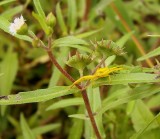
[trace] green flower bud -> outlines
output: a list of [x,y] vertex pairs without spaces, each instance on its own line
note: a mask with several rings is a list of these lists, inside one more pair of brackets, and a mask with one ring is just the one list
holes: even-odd
[[17,34],[24,35],[26,35],[28,31],[28,27],[26,23],[25,23],[20,27],[21,28],[17,30]]
[[35,47],[40,47],[40,39],[36,38],[37,39],[33,39],[32,42],[32,46]]
[[52,29],[56,24],[56,19],[52,12],[51,12],[47,15],[46,20],[47,25],[51,27]]
[[78,70],[83,70],[86,66],[92,62],[92,60],[88,55],[82,54],[79,54],[75,55],[70,58],[69,59],[69,60],[65,63],[71,67],[73,67],[77,69]]
[[95,48],[95,52],[99,55],[103,57],[108,57],[113,55],[117,55],[120,56],[125,54],[125,52],[123,50],[124,48],[119,47],[116,43],[110,40],[104,40],[100,41],[92,42],[92,43]]

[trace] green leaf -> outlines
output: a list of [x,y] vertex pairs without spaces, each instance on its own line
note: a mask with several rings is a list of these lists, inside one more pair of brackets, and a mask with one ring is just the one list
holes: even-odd
[[32,13],[32,14],[34,17],[39,23],[46,34],[49,35],[50,31],[48,26],[47,25],[44,19],[39,15],[33,12]]
[[[10,34],[9,29],[10,23],[7,19],[2,16],[0,16],[0,22],[1,20],[0,25],[0,29],[1,29],[6,32]],[[14,37],[27,41],[32,42],[32,40],[29,36],[23,35],[18,35],[17,33]]]
[[127,33],[116,42],[117,45],[121,47],[120,48],[124,47],[124,45],[131,37],[134,32],[134,31]]
[[70,106],[79,105],[83,105],[84,103],[82,98],[68,98],[70,99],[65,99],[57,102],[51,105],[47,108],[47,110],[51,110],[55,109],[62,108]]
[[1,62],[0,67],[0,72],[4,73],[3,74],[3,75],[0,79],[0,94],[2,95],[6,95],[10,94],[13,84],[14,81],[18,70],[18,58],[16,53],[12,52],[8,52],[5,57],[3,61]]
[[90,31],[76,35],[75,37],[80,38],[86,38],[93,35],[94,34],[98,33],[98,32],[102,31],[102,27],[101,29],[97,29],[97,30]]
[[[87,119],[86,120],[84,119],[85,124],[84,127],[85,125],[84,132],[84,136],[86,139],[91,138],[95,137],[94,136],[94,131],[91,124],[88,114],[89,113],[85,113],[84,115]],[[87,93],[89,100],[92,111],[92,112],[94,115],[95,118],[95,112],[96,112],[94,104],[94,94],[92,85],[88,87],[87,90],[88,93]],[[98,103],[99,101],[99,96],[98,98]],[[98,104],[101,105],[101,104],[102,103]],[[100,114],[99,118],[101,116]],[[96,122],[96,117],[95,120]],[[80,116],[79,118],[81,118]],[[96,116],[97,118],[97,115]]]
[[90,20],[93,20],[99,13],[99,11],[103,11],[113,0],[102,0],[97,4],[96,4],[95,8],[94,6],[92,13],[91,11],[92,16],[91,14]]
[[16,130],[16,131],[20,131],[21,129],[20,128],[19,121],[13,117],[9,115],[8,117],[7,115],[7,119],[12,125]]
[[[146,123],[147,125],[141,129],[130,138],[131,139],[136,139],[143,135],[143,134],[151,125],[154,126],[151,124],[155,123],[158,118],[160,118],[160,113],[158,113],[153,119],[148,122],[149,121],[145,121],[148,123]],[[138,124],[139,122],[139,121],[137,122]],[[147,116],[146,114],[145,116]],[[142,111],[142,113],[143,113],[143,112]],[[141,122],[142,121],[140,121],[140,122]],[[151,131],[152,133],[152,130]],[[154,135],[154,134],[153,133],[153,135]]]
[[158,74],[142,73],[128,73],[124,74],[120,74],[112,75],[106,78],[100,78],[92,84],[95,86],[106,85],[126,84],[131,83],[145,83],[160,82],[160,79],[156,79],[157,75]]
[[0,6],[8,3],[16,1],[17,0],[5,0],[1,2],[0,1]]
[[158,93],[160,90],[160,88],[158,86],[154,86],[154,85],[149,87],[148,85],[147,85],[143,87],[141,86],[134,89],[132,90],[134,91],[129,92],[125,90],[120,93],[119,96],[116,95],[117,93],[112,97],[110,98],[110,97],[106,99],[110,99],[109,100],[110,101],[104,100],[102,104],[102,108],[97,111],[98,114],[101,114],[112,108],[119,106],[122,104],[128,103],[129,102],[133,100],[141,99],[152,95]]
[[73,32],[74,31],[77,24],[77,11],[76,4],[76,0],[69,0],[67,1],[68,3],[68,24],[70,28],[71,31]]
[[88,43],[82,39],[80,39],[74,36],[69,36],[65,37],[62,38],[58,39],[57,39],[53,41],[53,46],[57,46],[66,45],[64,46],[71,45],[78,45],[76,44],[83,45],[88,45]]
[[36,102],[40,102],[50,100],[54,98],[55,98],[71,94],[78,92],[78,89],[70,89],[69,87],[65,86],[56,86],[54,87],[53,87],[45,89],[39,89],[34,91],[22,92],[19,93],[14,95],[9,95],[5,97],[7,98],[4,98],[0,99],[0,105],[7,105],[20,104]]
[[[133,124],[134,129],[138,132],[140,130],[144,128],[148,125],[148,121],[151,121],[154,117],[150,110],[149,109],[143,102],[144,101],[139,100],[138,99],[134,108],[134,110],[131,115],[131,117]],[[150,124],[149,128],[146,129],[149,130],[150,130],[158,126],[157,123],[155,123],[151,125]]]
[[61,124],[59,123],[55,123],[57,124],[50,124],[42,126],[37,127],[32,129],[32,133],[36,136],[41,135],[48,132],[52,131],[58,128],[60,128]]
[[17,6],[13,8],[7,10],[2,13],[1,16],[2,16],[7,19],[10,19],[15,15],[19,13],[22,13],[24,7],[21,5],[19,6]]
[[112,64],[110,63],[114,63],[112,62],[116,59],[116,55],[111,55],[113,56],[109,56],[105,61],[105,65],[108,66]]
[[160,47],[157,48],[145,55],[137,59],[137,61],[141,61],[152,57],[160,55]]
[[[4,58],[5,59],[1,62],[0,67],[0,72],[4,73],[3,74],[3,75],[0,79],[0,95],[2,95],[2,96],[10,94],[12,89],[13,83],[15,79],[18,69],[18,59],[17,54],[11,51],[11,52],[9,51]],[[0,110],[1,110],[1,111],[2,116],[5,112],[6,108],[4,105]]]
[[[83,131],[83,122],[84,124],[83,120],[79,119],[73,119],[73,124],[70,130],[69,134],[68,139],[81,139]],[[77,114],[85,112],[84,111],[84,107],[82,106],[80,106],[78,110]]]
[[67,116],[71,118],[76,118],[84,120],[89,120],[89,117],[85,116],[87,115],[81,114],[74,114]]
[[[50,77],[49,87],[55,86],[57,83],[62,74],[61,73],[55,66],[53,66],[53,70],[51,78]],[[57,60],[59,64],[63,69],[65,65],[64,58],[65,57],[67,57],[69,52],[69,49],[67,48],[60,48],[60,52],[61,56],[56,57]]]
[[58,22],[62,31],[64,35],[67,34],[67,28],[64,21],[62,13],[60,6],[60,4],[59,2],[56,6],[56,13]]
[[160,106],[160,94],[158,94],[153,96],[148,100],[147,105],[149,108],[154,108],[155,106],[155,108],[159,106]]
[[[95,88],[93,90],[92,96],[93,94],[93,104],[92,102],[93,107],[93,111],[95,114],[97,110],[101,108],[102,103],[101,99],[101,95],[99,87]],[[106,138],[106,137],[103,125],[102,115],[95,115],[95,120],[99,131],[101,136],[103,137],[101,138]]]
[[5,73],[0,73],[0,77],[1,76]]
[[119,92],[119,96],[117,93],[113,96],[108,97],[107,99],[103,101],[102,106],[102,108],[98,110],[98,114],[104,113],[105,112],[110,109],[118,106],[122,104],[127,103],[133,100],[141,99],[152,95],[158,93],[160,90],[160,88],[157,86],[150,86],[150,87],[146,85],[142,89],[142,86],[139,87],[134,89],[132,92],[131,89],[129,94],[128,92],[130,91],[123,90],[122,88],[122,91],[118,90],[117,91]]
[[21,127],[23,135],[23,138],[26,139],[35,139],[35,135],[34,137],[33,133],[29,127],[25,119],[23,114],[21,114],[20,119]]
[[106,0],[108,1],[104,0],[102,0],[96,5],[95,9],[97,14],[99,11],[99,10],[103,10],[112,2],[114,1],[112,0]]
[[[127,24],[132,29],[130,30],[134,30],[134,25],[132,21],[132,20],[128,14],[128,12],[126,8],[125,7],[125,6],[121,0],[118,0],[114,1],[114,4],[119,12],[120,15],[122,15],[122,17]],[[122,20],[117,19],[117,15],[114,10],[110,7],[107,7],[106,10],[108,17],[113,21],[115,25],[122,33],[126,33],[126,30],[123,25],[121,21]]]
[[68,37],[59,38],[61,39],[54,40],[52,44],[53,44],[52,47],[71,47],[86,51],[87,52],[91,52],[91,49],[90,49],[85,46],[88,46],[88,43],[85,41],[81,39],[77,38],[73,36],[66,36]]
[[146,36],[155,37],[160,37],[160,35],[148,35]]
[[44,20],[45,20],[45,14],[42,8],[39,0],[33,0],[34,4],[35,7],[37,11],[39,16]]

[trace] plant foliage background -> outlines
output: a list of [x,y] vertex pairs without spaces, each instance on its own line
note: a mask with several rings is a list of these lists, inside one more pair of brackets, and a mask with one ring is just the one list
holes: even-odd
[[[160,51],[159,47],[160,43],[159,35],[160,29],[160,4],[158,0],[71,0],[46,0],[4,0],[0,2],[0,104],[0,139],[49,139],[53,138],[58,139],[93,139],[97,138],[118,139],[160,139],[160,89],[159,85],[160,79],[160,66],[159,59]],[[84,94],[81,90],[87,81],[86,79],[78,83],[82,88],[78,88],[69,80],[56,68],[56,64],[52,60],[53,55],[61,67],[76,80],[92,74],[96,67],[109,67],[110,69],[114,67],[122,67],[123,69],[114,73],[112,72],[107,76],[102,76],[90,81],[85,88],[87,96],[92,112],[88,117],[88,109]],[[10,24],[14,19],[22,14],[26,21],[28,33],[22,34],[11,35],[9,31]],[[96,124],[100,137],[95,131],[91,117],[95,119]]]

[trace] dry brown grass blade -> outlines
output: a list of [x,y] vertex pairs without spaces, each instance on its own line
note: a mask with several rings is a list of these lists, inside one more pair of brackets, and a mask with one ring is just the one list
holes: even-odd
[[[118,16],[121,21],[127,32],[131,32],[131,30],[129,26],[126,22],[123,17],[114,3],[114,1],[111,5],[112,8]],[[133,35],[131,37],[133,41],[142,55],[145,55],[146,53],[144,49],[143,48],[143,47],[136,37],[137,36]],[[151,60],[150,59],[146,59],[146,64],[147,62],[148,66],[153,67],[153,64]]]

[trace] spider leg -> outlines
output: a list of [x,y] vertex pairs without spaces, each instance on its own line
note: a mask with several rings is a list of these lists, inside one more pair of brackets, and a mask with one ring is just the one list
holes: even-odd
[[75,81],[70,87],[71,88],[75,85],[83,81],[87,80],[91,80],[95,77],[92,75],[87,75],[89,76],[84,76]]

